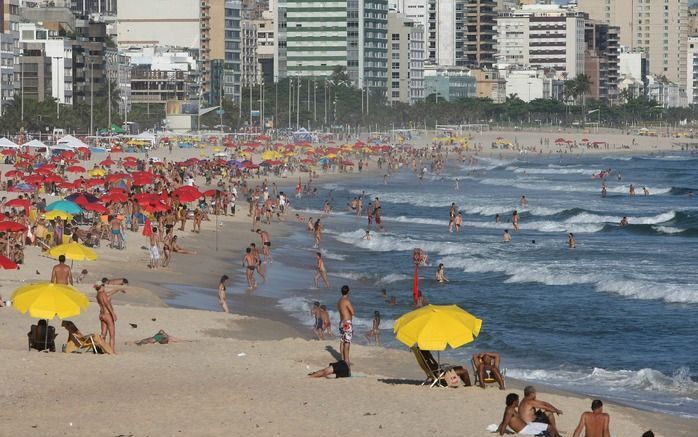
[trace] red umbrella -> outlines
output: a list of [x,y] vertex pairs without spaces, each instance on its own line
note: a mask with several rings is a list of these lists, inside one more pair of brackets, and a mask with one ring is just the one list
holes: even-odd
[[110,156],[108,156],[107,159],[104,160],[99,163],[102,166],[111,166],[115,164],[115,161],[112,160]]
[[116,182],[127,179],[131,176],[125,173],[114,173],[106,176],[107,183],[108,182],[112,182],[110,183]]
[[202,194],[199,190],[193,187],[189,186],[182,186],[175,190],[172,194],[172,196],[178,198],[182,202],[190,202],[196,200],[200,198]]
[[105,180],[101,178],[94,178],[86,181],[87,186],[90,187],[101,185],[105,184]]
[[17,152],[16,151],[15,149],[3,149],[0,153],[2,153],[4,155],[13,155]]
[[203,193],[203,196],[208,197],[214,197],[217,195],[221,195],[223,191],[215,189],[210,189],[212,190],[208,190]]
[[124,193],[115,192],[111,192],[101,197],[101,201],[103,202],[110,203],[123,203],[128,201],[128,196]]
[[126,167],[135,167],[137,166],[137,162],[135,161],[126,160],[123,162],[123,166]]
[[14,262],[8,258],[2,255],[0,255],[0,267],[7,270],[18,269],[18,265]]
[[169,208],[164,204],[160,202],[156,202],[158,203],[149,203],[141,208],[147,212],[152,213],[161,212],[165,212],[169,210]]
[[97,212],[101,214],[105,214],[109,212],[109,210],[104,206],[100,204],[96,203],[88,203],[84,205],[79,205],[85,210]]
[[23,225],[17,222],[11,221],[2,221],[4,222],[0,222],[0,231],[15,232],[23,232],[27,230],[26,226]]
[[24,173],[20,171],[15,169],[16,170],[10,170],[5,174],[7,178],[19,177],[21,177],[20,178],[24,176]]
[[63,181],[63,179],[59,176],[55,174],[50,174],[42,181],[45,183],[59,183]]
[[50,174],[54,171],[53,167],[43,166],[35,171],[36,174],[40,174],[45,175]]
[[150,220],[148,219],[150,218],[146,218],[143,229],[142,234],[143,236],[147,236],[148,237],[154,234],[153,233],[153,232]]
[[72,183],[67,181],[63,181],[58,184],[58,187],[64,189],[74,189],[79,185],[76,183]]
[[84,167],[75,165],[73,166],[71,166],[66,169],[68,172],[75,173],[83,173],[87,170]]
[[72,199],[72,201],[85,209],[85,206],[91,203],[88,199],[84,194],[80,194],[80,195]]
[[30,206],[30,204],[29,200],[16,198],[9,201],[5,203],[5,207],[25,208],[24,209],[26,214],[27,213]]

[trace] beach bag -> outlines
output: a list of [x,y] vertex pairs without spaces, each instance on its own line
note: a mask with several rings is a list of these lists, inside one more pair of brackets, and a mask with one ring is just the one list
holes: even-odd
[[453,369],[449,369],[444,375],[444,379],[449,387],[458,387],[460,386],[462,381],[458,375]]

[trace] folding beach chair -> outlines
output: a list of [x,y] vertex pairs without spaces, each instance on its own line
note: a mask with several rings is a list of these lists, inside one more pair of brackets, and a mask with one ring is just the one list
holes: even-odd
[[427,377],[421,385],[425,385],[430,382],[430,387],[441,386],[447,386],[444,376],[451,366],[447,365],[440,365],[428,351],[424,351],[415,346],[411,348],[420,367],[425,373]]
[[71,335],[76,344],[77,344],[76,349],[71,352],[79,353],[88,352],[97,353],[97,347],[95,343],[92,335],[84,336],[80,336],[74,333]]
[[32,325],[28,334],[28,350],[35,349],[39,351],[48,351],[55,352],[55,328],[52,326],[37,324],[39,325]]
[[[471,361],[474,377],[474,385],[479,385],[480,381],[478,369],[478,366],[475,360],[475,357],[471,357]],[[485,377],[483,381],[485,385],[490,384],[498,384],[497,380],[496,380],[492,374],[485,373]],[[503,383],[505,381],[506,369],[499,369],[502,376]]]

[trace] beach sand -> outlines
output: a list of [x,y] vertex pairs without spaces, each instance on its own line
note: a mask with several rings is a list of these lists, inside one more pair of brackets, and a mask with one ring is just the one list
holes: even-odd
[[[447,389],[420,387],[423,376],[410,351],[352,345],[353,378],[338,380],[307,379],[306,374],[336,360],[339,343],[310,340],[311,333],[276,308],[274,300],[243,293],[239,268],[244,246],[260,240],[251,230],[243,199],[235,218],[221,217],[216,251],[215,222],[204,222],[201,234],[179,233],[182,246],[199,251],[197,257],[175,254],[169,269],[148,270],[144,236],[129,233],[126,251],[98,248],[99,261],[75,264],[74,272],[86,267],[90,272],[87,283],[77,286],[92,299],[89,309],[73,320],[84,334],[99,331],[98,312],[91,284],[103,276],[129,278],[128,293],[113,296],[117,317],[117,356],[27,352],[26,333],[34,320],[9,308],[0,308],[0,407],[1,435],[44,436],[171,436],[266,435],[296,436],[318,433],[401,436],[434,433],[446,436],[488,436],[487,425],[500,422],[506,393],[492,387]],[[618,437],[638,437],[650,427],[659,436],[693,436],[698,421],[647,412],[607,403],[606,410],[611,416],[611,435]],[[173,294],[163,284],[184,284],[211,289],[211,301],[216,302],[215,290],[220,275],[226,273],[234,280],[227,300],[234,315],[217,312],[171,308],[163,303]],[[25,266],[16,271],[0,271],[0,293],[6,300],[17,286],[27,282],[48,279],[55,260],[42,256],[37,248],[27,248]],[[587,411],[592,400],[540,386],[539,396],[565,412],[558,420],[559,427],[570,437],[582,411]],[[151,336],[160,329],[187,341],[173,344],[136,346],[123,343]],[[292,232],[292,224],[274,224],[268,227],[272,240]],[[536,143],[541,133],[516,133],[518,141]],[[355,173],[351,175],[321,175],[320,184],[345,177],[366,177]],[[174,159],[185,159],[199,151],[175,150]],[[508,388],[521,394],[522,383],[508,379]],[[66,341],[66,331],[58,326],[57,347]],[[278,182],[280,187],[294,186],[297,176]],[[165,149],[151,155],[169,155]],[[370,174],[379,175],[374,167]]]

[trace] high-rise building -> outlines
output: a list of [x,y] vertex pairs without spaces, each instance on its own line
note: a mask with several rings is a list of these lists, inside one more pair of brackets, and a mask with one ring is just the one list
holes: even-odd
[[1,11],[0,26],[0,115],[2,115],[7,104],[13,100],[17,86],[16,77],[17,57],[18,53],[17,42],[19,35],[18,28],[20,19],[19,12],[19,0],[0,0]]
[[388,15],[388,33],[390,41],[388,48],[388,64],[389,82],[388,100],[391,104],[399,102],[411,104],[424,98],[423,59],[424,48],[423,27],[417,24],[403,15],[391,10]]
[[[465,3],[465,25],[463,39],[463,60],[457,59],[455,64],[483,68],[491,68],[494,63],[494,58],[496,53],[495,44],[496,29],[497,5],[497,0],[471,0]],[[456,51],[458,52],[459,46],[457,42]],[[456,38],[459,37],[458,28]]]
[[584,52],[586,47],[584,38],[586,15],[573,9],[554,5],[541,5],[525,5],[518,9],[499,14],[497,25],[497,59],[500,64],[529,66],[534,69],[552,70],[571,78],[584,73]]
[[585,69],[584,74],[590,79],[591,85],[587,97],[593,99],[611,103],[617,100],[618,94],[619,68],[619,27],[592,20],[587,20],[585,24],[585,40],[586,44],[585,57]]
[[687,101],[689,105],[698,104],[698,36],[691,36],[688,38],[687,61],[687,82],[686,89]]
[[274,61],[273,72],[274,82],[287,77],[287,5],[286,0],[277,0],[270,3],[270,8],[274,23],[274,53],[273,57]]
[[320,2],[308,0],[286,0],[286,67],[287,75],[293,77],[326,77],[331,75],[337,67],[347,69],[347,1],[330,1]]
[[125,48],[132,46],[167,46],[174,47],[199,48],[200,44],[200,0],[179,0],[175,1],[167,0],[119,0],[117,13],[118,43],[120,47]]
[[346,1],[347,9],[347,72],[355,87],[369,90],[374,93],[385,94],[387,86],[387,56],[388,0],[350,0]]
[[274,18],[270,11],[265,10],[261,12],[261,17],[250,21],[257,29],[256,53],[258,65],[258,74],[257,83],[273,83],[274,79],[274,47],[275,43]]
[[652,74],[664,76],[668,79],[684,86],[686,82],[686,69],[687,43],[689,23],[688,10],[688,0],[578,0],[578,9],[589,14],[590,19],[602,21],[620,27],[620,43],[632,50],[640,50],[647,53],[650,71]]
[[242,87],[247,87],[257,85],[259,76],[259,68],[257,54],[257,26],[250,20],[245,19],[241,21],[240,30],[240,79]]
[[223,90],[224,96],[230,98],[235,102],[240,102],[241,96],[241,44],[242,4],[240,0],[226,0],[224,7],[224,59],[223,82]]
[[476,93],[476,79],[471,75],[466,67],[452,66],[448,66],[426,65],[424,69],[425,91],[425,97],[434,96],[437,100],[453,101],[464,98],[475,97]]

